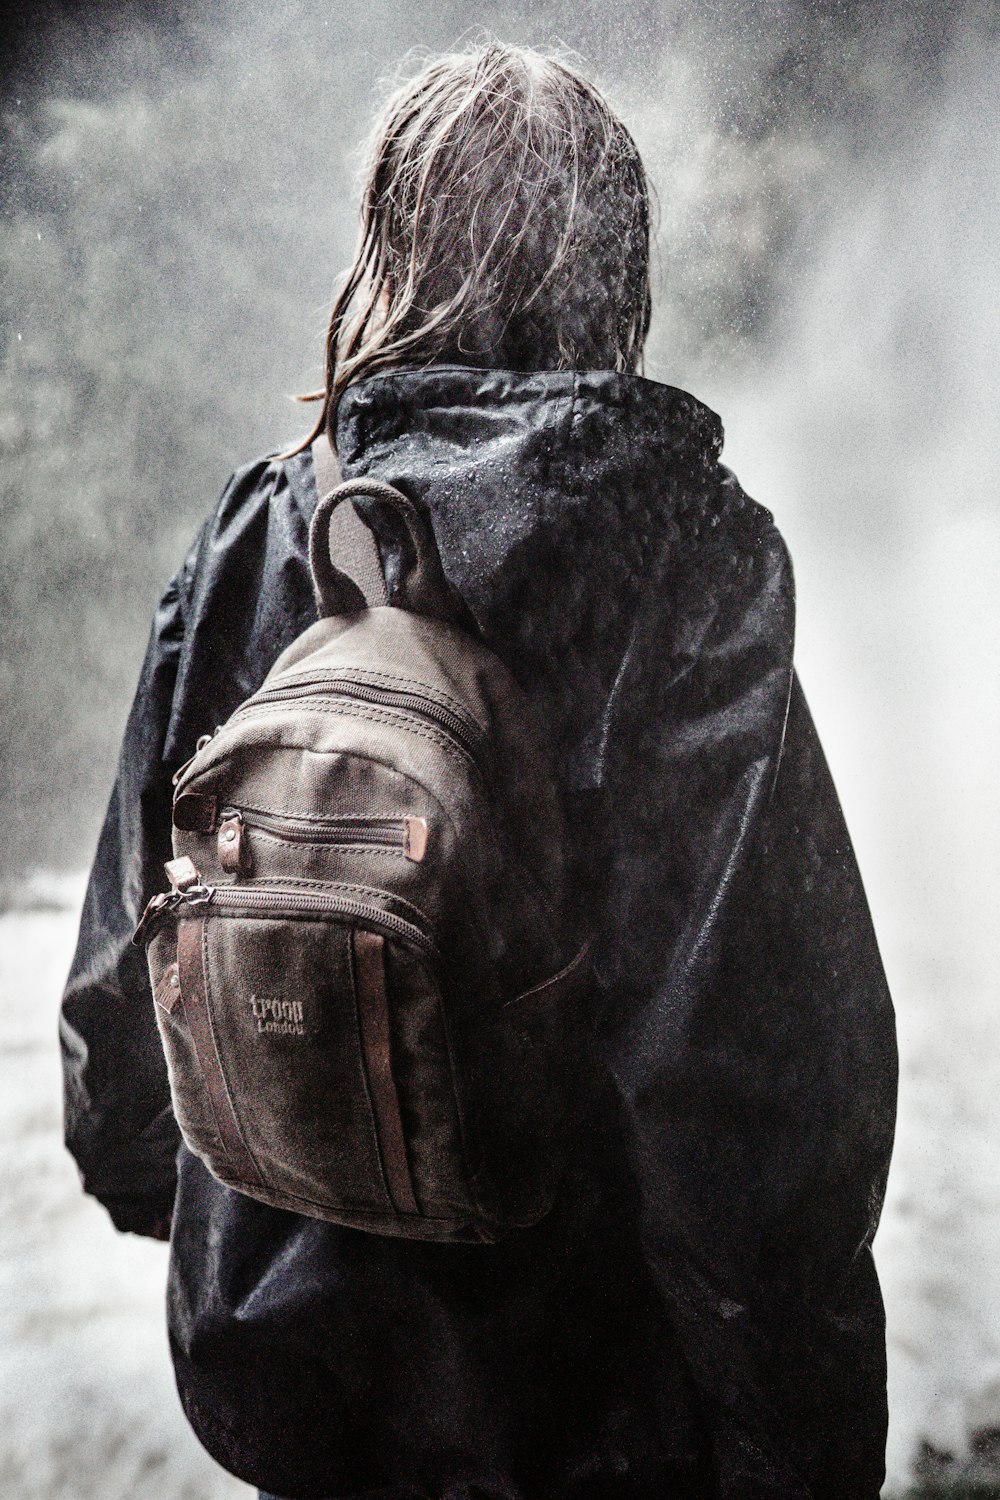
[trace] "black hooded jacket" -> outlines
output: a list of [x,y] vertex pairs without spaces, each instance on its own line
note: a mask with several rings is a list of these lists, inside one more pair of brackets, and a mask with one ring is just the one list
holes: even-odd
[[489,1247],[390,1240],[272,1209],[219,1185],[178,1142],[142,955],[128,937],[169,856],[171,772],[259,684],[278,653],[315,619],[306,557],[316,487],[310,456],[263,460],[236,473],[159,606],[94,867],[63,1011],[67,1140],[86,1182],[121,1227],[146,1232],[173,1208],[168,1321],[181,1398],[200,1439],[228,1469],[280,1495],[607,1500],[614,1496],[873,1497],[880,1491],[886,1419],[883,1313],[870,1251],[884,1190],[895,1110],[893,1017],[858,871],[827,768],[792,667],[794,597],[789,558],[771,519],[720,464],[721,424],[688,394],[636,377],[601,373],[517,374],[445,367],[373,376],[346,392],[336,432],[344,475],[377,474],[429,506],[445,568],[492,647],[546,712],[581,874],[599,894],[604,1086],[579,1127],[579,1149],[557,1206],[542,1223]]

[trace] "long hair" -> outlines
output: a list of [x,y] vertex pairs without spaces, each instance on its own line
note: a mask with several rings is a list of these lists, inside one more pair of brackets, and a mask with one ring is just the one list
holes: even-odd
[[390,96],[376,124],[368,150],[357,255],[333,306],[326,343],[324,389],[299,399],[322,401],[322,410],[303,448],[321,431],[332,432],[339,400],[347,386],[380,369],[445,362],[514,369],[637,369],[649,323],[649,189],[634,140],[596,88],[562,61],[533,50],[493,42],[437,57]]

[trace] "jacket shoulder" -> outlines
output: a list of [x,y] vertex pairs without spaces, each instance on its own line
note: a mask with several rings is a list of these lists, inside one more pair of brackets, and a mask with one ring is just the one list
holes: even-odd
[[733,472],[720,463],[713,465],[709,480],[687,488],[677,506],[675,528],[666,540],[667,573],[672,600],[670,622],[684,621],[695,627],[703,648],[723,634],[749,645],[778,647],[790,670],[794,631],[795,582],[790,552],[770,510],[746,494]]
[[268,454],[236,469],[206,520],[198,540],[185,607],[185,628],[166,749],[167,757],[180,762],[199,735],[223,720],[258,686],[281,651],[315,619],[308,555],[309,522],[316,502],[310,455],[297,455],[289,460]]
[[239,467],[233,472],[207,518],[206,529],[212,538],[228,537],[233,529],[241,530],[256,516],[274,509],[280,512],[296,507],[308,522],[315,504],[315,482],[313,478],[311,456],[300,453],[284,459],[278,454],[265,454]]

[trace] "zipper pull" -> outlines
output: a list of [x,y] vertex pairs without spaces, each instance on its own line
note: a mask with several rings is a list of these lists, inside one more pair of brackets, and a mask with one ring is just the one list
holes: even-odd
[[215,893],[214,888],[204,884],[198,871],[190,857],[184,856],[167,862],[164,866],[173,890],[155,894],[148,903],[131,937],[131,943],[136,946],[142,946],[151,939],[160,919],[168,913],[173,911],[183,902],[194,905],[206,904],[211,901]]
[[180,856],[164,863],[164,868],[173,889],[182,895],[190,888],[201,883],[201,877],[199,872],[189,856]]
[[205,884],[199,872],[189,856],[181,856],[165,863],[164,868],[178,899],[192,905],[206,904],[211,901],[215,893],[214,888]]
[[156,893],[147,904],[140,919],[131,937],[131,944],[141,948],[152,937],[160,918],[176,907],[183,898],[178,891]]

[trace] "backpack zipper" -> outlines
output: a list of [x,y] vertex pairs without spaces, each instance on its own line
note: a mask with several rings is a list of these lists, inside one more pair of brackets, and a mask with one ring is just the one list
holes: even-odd
[[479,765],[479,754],[484,736],[482,731],[465,718],[425,695],[401,689],[390,689],[347,678],[316,675],[285,686],[262,689],[238,709],[234,717],[251,710],[259,704],[317,695],[317,690],[333,696],[350,698],[380,706],[399,709],[431,721],[444,730],[448,736],[470,760]]
[[279,838],[284,842],[301,844],[364,845],[398,849],[414,862],[422,862],[427,844],[427,824],[425,819],[411,815],[395,818],[373,818],[313,819],[288,814],[276,815],[252,808],[231,806],[222,809],[220,819],[237,818],[250,829],[258,828]]
[[407,812],[404,817],[298,817],[293,813],[266,813],[255,807],[223,807],[219,814],[220,823],[234,816],[249,828],[257,828],[287,843],[322,844],[372,844],[379,849],[398,849],[418,865],[427,849],[427,819]]
[[314,891],[292,888],[240,885],[215,887],[197,883],[183,891],[177,890],[154,897],[147,907],[131,941],[139,946],[151,936],[152,925],[169,912],[176,912],[181,905],[192,907],[200,914],[230,910],[325,916],[341,916],[364,922],[411,943],[430,955],[436,954],[437,946],[430,934],[415,923],[367,902],[325,891]]

